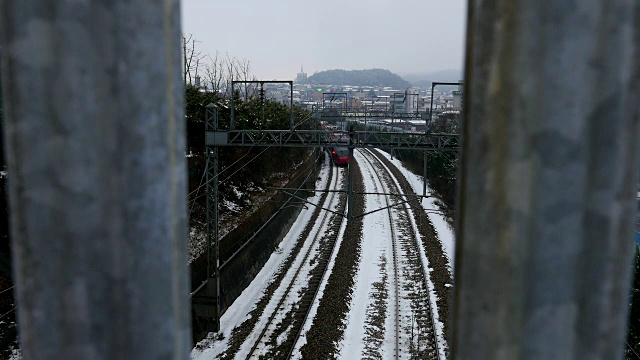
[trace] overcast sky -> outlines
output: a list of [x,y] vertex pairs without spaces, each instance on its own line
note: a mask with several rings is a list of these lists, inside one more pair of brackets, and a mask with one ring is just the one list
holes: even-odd
[[302,65],[309,75],[319,71],[338,68],[352,69],[384,68],[400,74],[462,68],[466,19],[466,0],[326,0],[320,1],[294,0],[182,0],[182,26],[184,34],[191,34],[199,41],[198,50],[212,55],[217,52],[250,61],[252,74],[259,79],[293,80]]

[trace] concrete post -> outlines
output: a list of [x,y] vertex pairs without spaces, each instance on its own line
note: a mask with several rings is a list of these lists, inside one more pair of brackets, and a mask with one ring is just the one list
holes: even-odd
[[640,96],[638,62],[640,4],[637,0],[581,1],[471,0],[467,45],[465,119],[460,197],[454,306],[453,359],[620,359],[623,352],[634,246],[633,233],[639,152],[638,100]]
[[3,84],[10,187],[11,220],[21,348],[25,359],[188,359],[191,346],[186,247],[186,180],[183,100],[184,93],[181,75],[179,0],[106,1],[7,0],[0,3]]

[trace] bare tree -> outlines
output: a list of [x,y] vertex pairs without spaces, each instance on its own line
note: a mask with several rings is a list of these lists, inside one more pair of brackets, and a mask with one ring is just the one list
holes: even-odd
[[228,53],[226,53],[225,66],[227,71],[226,84],[226,90],[225,94],[228,96],[234,96],[231,92],[232,86],[232,81],[236,80],[239,76],[236,69],[235,58],[231,58]]
[[[235,68],[237,72],[238,78],[237,80],[246,81],[251,81],[257,79],[251,76],[250,71],[250,62],[246,59],[239,60],[234,58],[234,61],[236,61],[236,66]],[[244,83],[241,89],[245,101],[251,97],[255,95],[257,87],[252,84]]]
[[[197,40],[190,34],[187,36],[183,36],[183,59],[184,65],[183,74],[185,85],[192,84],[195,77],[202,71],[203,75],[204,84],[214,92],[226,96],[231,96],[231,87],[232,81],[242,81],[257,80],[251,73],[251,69],[249,60],[232,57],[227,53],[222,57],[217,51],[213,56],[208,54],[204,54],[196,49]],[[257,91],[256,87],[249,84],[242,84],[239,88],[242,97],[246,100],[255,95]]]
[[196,50],[196,43],[198,42],[191,33],[187,36],[183,36],[183,61],[184,69],[183,76],[185,85],[189,84],[193,84],[193,78],[198,76],[198,71],[202,61],[205,57],[202,52]]
[[217,51],[214,56],[209,55],[205,58],[209,61],[203,64],[204,78],[205,83],[210,88],[212,92],[219,94],[225,81],[225,70],[224,59],[219,57],[219,53]]

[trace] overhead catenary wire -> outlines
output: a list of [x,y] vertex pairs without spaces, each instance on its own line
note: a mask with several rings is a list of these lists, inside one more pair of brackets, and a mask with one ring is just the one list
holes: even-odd
[[634,353],[637,358],[640,358],[640,354],[639,356],[638,354],[633,347],[629,344],[627,340],[625,340],[625,342],[629,349]]
[[[250,151],[250,149],[247,153],[233,163],[226,167],[221,171],[218,174],[218,178],[220,174],[229,169],[235,164],[237,163],[244,158],[249,155]],[[192,191],[193,192],[188,195],[194,194],[192,193],[196,192],[196,196],[192,199],[189,200],[189,202],[194,203],[198,199],[205,195],[202,195],[198,196],[196,191],[197,190],[201,188],[206,186],[206,183],[201,182],[200,186],[196,190]],[[254,158],[250,160],[244,165],[239,169],[229,176],[222,181],[220,182],[222,183],[228,179],[228,178],[236,173],[240,170],[245,167],[255,159],[255,156]],[[206,174],[206,168],[203,174],[203,179]],[[269,147],[262,151],[262,152],[266,151]],[[217,177],[213,177],[214,180]],[[193,204],[192,205],[193,208]]]
[[0,294],[1,294],[10,290],[16,287],[15,286],[14,284],[13,286],[12,286],[1,291],[0,290]]
[[[218,176],[223,173],[229,169],[234,165],[249,155],[250,151],[250,148],[245,154],[231,164],[219,171]],[[198,190],[206,185],[206,184],[203,183],[203,179],[205,178],[206,172],[206,168],[204,172],[203,170],[203,175],[199,185],[197,189],[193,190],[192,192],[188,194],[189,197]]]
[[[231,174],[219,182],[220,184],[224,184],[227,180],[240,171],[246,167],[253,161],[271,147],[272,146],[269,146],[264,149],[250,160]],[[195,201],[205,195],[206,194],[200,194],[189,201],[195,203]],[[227,169],[230,168],[229,166]]]
[[[249,160],[242,166],[226,177],[224,179],[220,180],[220,184],[225,184],[227,180],[228,180],[234,175],[246,167],[252,162],[255,160],[266,151],[274,146],[269,146],[267,147],[266,147],[259,153]],[[200,194],[189,200],[192,204],[192,208],[193,207],[193,203],[198,199],[205,195],[206,194]],[[319,154],[314,161],[318,159],[323,155]],[[229,169],[232,165],[228,166],[225,170]],[[293,180],[299,176],[300,176],[300,174],[298,175],[291,180]],[[247,153],[243,158],[247,156],[250,153]],[[234,164],[238,162],[240,159],[238,161],[234,162]],[[200,186],[201,187],[205,185],[207,184]]]
[[[201,188],[206,186],[206,183],[203,183],[203,180],[206,174],[206,169],[203,173],[203,175],[198,187],[190,193],[189,192],[188,198],[195,193],[197,195],[193,198],[188,201],[195,203],[195,200],[203,196],[202,195],[198,196],[197,194]],[[258,156],[265,152],[265,151],[273,146],[268,146],[259,154],[233,173],[220,182],[223,183],[235,174],[254,160]],[[250,154],[250,150],[241,157],[223,169],[218,173],[218,177],[223,173],[228,170],[234,165],[243,159]],[[312,115],[307,115],[304,119],[297,123],[294,127],[294,129],[301,125],[312,118]],[[193,207],[192,203],[191,210]]]
[[3,319],[14,311],[16,310],[17,306],[14,306],[13,308],[4,314],[2,315],[0,315],[0,320],[2,320]]
[[[206,169],[205,169],[199,185],[196,189],[189,193],[188,198],[195,193],[195,196],[188,200],[190,207],[188,212],[190,218],[193,210],[198,199],[199,199],[206,195],[206,193],[200,193],[200,189],[201,189],[207,185],[207,183],[203,181],[206,175]],[[265,152],[274,146],[268,146],[248,161],[242,166],[226,177],[222,180],[219,181],[220,184],[224,184],[233,176],[246,167],[250,164]],[[226,167],[218,173],[218,178],[224,172],[231,169],[234,165],[241,161],[251,153],[251,148],[245,154],[231,164]],[[307,121],[312,118],[310,114],[308,116],[297,124],[296,127]],[[300,173],[293,178],[289,181],[294,181],[303,173]],[[321,154],[320,153],[314,161],[320,158]],[[212,178],[215,182],[216,177]],[[310,165],[309,167],[306,169],[310,169]],[[309,176],[308,174],[307,180]]]
[[[206,173],[206,168],[205,171],[204,171],[200,181],[200,184],[196,190],[194,190],[196,198],[198,195],[198,193],[204,181]],[[195,206],[195,201],[193,201],[191,205],[189,210],[188,215],[190,217],[193,210],[194,204]],[[186,197],[189,198],[193,192],[192,192]]]
[[294,124],[294,129],[295,129],[306,122],[311,119],[313,119],[313,114],[309,115],[308,115],[303,119],[295,125]]
[[248,164],[252,162],[266,151],[272,147],[270,146],[264,149],[247,162],[246,164],[239,168],[230,175],[229,175],[219,182],[222,184],[224,184],[227,180],[240,171],[245,168]]
[[[236,245],[245,243],[246,239],[252,237],[258,231],[262,228],[264,224],[262,224],[247,232],[248,235],[241,239],[240,239],[229,245],[233,246],[237,246]],[[293,182],[299,177],[304,174],[308,174],[304,180],[305,181],[309,179],[312,174],[313,173],[309,171],[311,167],[307,167],[306,169],[300,172],[289,181]],[[320,158],[320,156],[324,156],[324,153],[320,153],[318,157],[317,157],[313,160],[315,161]],[[300,190],[304,187],[300,187],[296,190]],[[290,197],[294,197],[296,196],[292,196]]]

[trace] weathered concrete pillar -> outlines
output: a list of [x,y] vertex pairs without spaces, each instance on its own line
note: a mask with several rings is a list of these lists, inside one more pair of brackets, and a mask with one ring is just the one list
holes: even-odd
[[565,0],[539,1],[517,0],[471,0],[467,45],[466,100],[467,109],[463,139],[462,178],[457,248],[454,334],[452,339],[453,357],[459,359],[620,359],[623,353],[633,250],[633,235],[640,138],[638,119],[640,39],[638,31],[640,4],[637,0]]
[[1,2],[2,71],[10,184],[11,219],[21,347],[25,359],[187,359],[191,345],[186,254],[186,173],[184,154],[183,86],[181,76],[179,0],[126,0],[72,1],[48,0],[6,0]]

